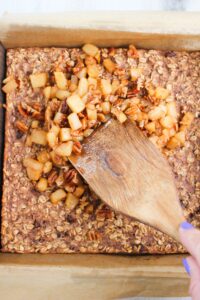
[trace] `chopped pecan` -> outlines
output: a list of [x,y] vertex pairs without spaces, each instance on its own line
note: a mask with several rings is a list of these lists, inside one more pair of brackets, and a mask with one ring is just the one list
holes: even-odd
[[101,239],[101,234],[98,232],[94,230],[90,230],[89,232],[88,230],[87,236],[90,241],[97,241]]
[[64,172],[64,177],[66,185],[68,183],[69,183],[73,185],[74,183],[75,185],[78,184],[79,181],[78,177],[78,173],[75,169],[71,169],[66,172]]
[[60,112],[64,114],[68,114],[69,112],[69,108],[66,101],[64,101],[66,100],[62,101],[60,108]]
[[49,186],[53,186],[53,185],[56,181],[58,177],[58,174],[56,170],[52,170],[49,175],[48,178],[48,184]]
[[129,49],[127,53],[129,58],[130,57],[135,58],[139,58],[139,55],[137,49],[136,50],[135,46],[131,45],[130,44]]
[[74,142],[73,147],[73,152],[76,154],[80,154],[82,151],[82,146],[80,142],[79,141],[75,141],[77,142]]
[[127,94],[127,98],[131,98],[138,94],[139,92],[140,91],[136,88],[132,88],[134,89],[128,91]]
[[19,103],[17,107],[19,112],[22,116],[26,118],[29,117],[35,118],[39,120],[42,120],[44,117],[44,113],[43,115],[42,111],[39,111],[34,108],[34,106],[38,108],[39,106],[40,105],[36,103],[35,102],[32,106],[25,103],[21,103],[23,102]]
[[112,218],[112,214],[113,214],[111,210],[109,208],[105,207],[104,207],[99,210],[97,210],[96,215],[97,215],[97,219],[102,220],[106,219],[110,219]]
[[21,121],[17,121],[15,124],[18,130],[19,130],[24,133],[26,133],[28,130],[28,126],[27,126]]
[[73,73],[76,74],[78,74],[85,66],[82,60],[80,58],[77,63],[73,69]]

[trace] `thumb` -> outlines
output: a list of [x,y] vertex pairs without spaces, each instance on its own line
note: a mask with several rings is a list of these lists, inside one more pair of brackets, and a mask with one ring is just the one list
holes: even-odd
[[183,264],[187,272],[191,277],[190,287],[189,292],[192,297],[192,300],[199,300],[200,298],[200,269],[196,261],[193,257],[192,258],[191,256],[186,259],[183,259]]
[[191,224],[187,222],[182,222],[179,231],[181,240],[183,244],[188,251],[195,259],[200,269],[200,231],[194,228]]

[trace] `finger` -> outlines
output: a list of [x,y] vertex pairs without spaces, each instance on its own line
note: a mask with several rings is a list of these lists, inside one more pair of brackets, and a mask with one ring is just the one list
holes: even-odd
[[200,231],[194,228],[191,224],[187,222],[182,222],[179,231],[181,240],[183,244],[185,247],[195,259],[199,266],[200,268]]
[[191,277],[190,287],[189,292],[192,297],[192,300],[199,300],[200,298],[200,269],[196,261],[193,257],[188,257],[187,259],[183,259],[183,264],[187,272]]

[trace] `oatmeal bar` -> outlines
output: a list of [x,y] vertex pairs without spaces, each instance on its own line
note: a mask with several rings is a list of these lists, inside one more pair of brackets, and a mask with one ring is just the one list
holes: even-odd
[[182,246],[166,235],[150,227],[112,210],[95,195],[66,159],[72,151],[81,154],[81,140],[110,117],[116,117],[121,123],[129,118],[139,126],[144,132],[160,149],[168,160],[174,173],[181,203],[186,217],[196,226],[200,226],[200,193],[199,150],[200,126],[199,114],[200,106],[200,51],[195,53],[148,50],[136,50],[132,45],[128,48],[105,48],[99,49],[93,45],[85,45],[82,49],[52,48],[30,48],[8,49],[7,54],[7,75],[4,88],[7,100],[3,193],[2,206],[2,251],[7,252],[32,253],[124,253],[141,254],[146,253],[159,254],[184,252]]

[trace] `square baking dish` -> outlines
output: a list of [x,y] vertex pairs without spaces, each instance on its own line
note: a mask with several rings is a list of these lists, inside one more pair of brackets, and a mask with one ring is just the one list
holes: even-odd
[[[43,299],[76,299],[80,297],[84,299],[113,299],[132,296],[187,296],[189,280],[181,264],[182,255],[147,256],[67,254],[43,255],[37,254],[27,255],[1,253],[0,258],[0,298],[11,300],[14,294],[16,299]],[[115,12],[99,13],[88,12],[86,13],[68,13],[48,15],[6,15],[0,19],[0,40],[4,48],[27,47],[40,46],[38,47],[62,46],[66,47],[79,46],[89,41],[98,46],[125,46],[131,43],[140,48],[170,50],[186,50],[191,51],[200,50],[200,13],[194,13],[156,12],[156,13]],[[1,49],[1,66],[5,65],[5,51]],[[0,81],[5,77],[5,68],[1,67]],[[1,132],[3,132],[3,109],[0,113],[1,123]],[[3,137],[0,146],[3,152]],[[1,102],[4,96],[1,94]]]

